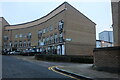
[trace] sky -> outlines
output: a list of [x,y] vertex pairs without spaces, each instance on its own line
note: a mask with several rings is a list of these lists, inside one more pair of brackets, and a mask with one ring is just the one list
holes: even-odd
[[90,19],[94,22],[96,23],[96,39],[100,39],[99,38],[98,34],[103,31],[106,30],[112,30],[112,16],[111,5],[110,0],[65,0],[65,1],[63,0],[0,0],[0,17],[4,17],[10,24],[11,25],[19,24],[29,22],[40,18],[46,15],[57,7],[61,4],[66,1]]

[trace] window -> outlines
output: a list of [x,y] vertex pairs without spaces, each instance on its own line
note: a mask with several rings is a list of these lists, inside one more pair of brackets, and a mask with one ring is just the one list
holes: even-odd
[[49,27],[47,27],[45,32],[49,32]]
[[46,40],[45,39],[44,37],[43,39],[42,42],[43,40],[43,45],[44,45]]
[[15,38],[18,38],[18,35],[15,35]]
[[54,43],[54,34],[52,37],[52,43]]
[[49,44],[49,37],[47,37],[46,40],[46,44]]
[[45,33],[45,29],[43,29],[43,33]]
[[51,34],[50,39],[50,44],[54,43],[52,42],[53,40],[53,36]]
[[25,33],[24,38],[26,38],[27,37]]
[[63,25],[64,23],[62,19],[60,22],[59,20],[58,30],[61,31],[63,30]]
[[48,44],[48,36],[45,40],[45,44]]
[[49,30],[52,31],[53,29],[52,25],[51,27],[50,25]]
[[38,46],[41,46],[41,40],[38,40]]
[[4,36],[4,40],[8,40],[8,36]]
[[31,43],[32,42],[28,41],[28,45],[30,48],[31,44]]
[[42,30],[40,30],[39,29],[38,34],[42,34]]
[[63,35],[64,34],[60,33],[59,38],[59,42],[63,42]]
[[47,29],[48,33],[50,31],[48,26]]
[[48,44],[50,44],[50,41],[51,39],[49,35],[48,40]]
[[46,36],[44,44],[47,45],[48,43],[48,38]]
[[26,41],[24,41],[24,48],[26,45]]
[[33,34],[29,33],[28,34],[27,38],[30,39],[31,39],[32,35]]
[[22,41],[19,41],[19,47],[22,47]]
[[58,37],[56,33],[54,36],[54,43],[57,43],[57,39]]
[[14,42],[14,47],[17,47],[17,41]]
[[41,38],[42,36],[42,30],[39,30],[38,33],[38,37]]
[[7,43],[4,43],[4,47],[7,47]]
[[39,40],[38,43],[39,46],[43,46],[44,44],[44,42],[41,42],[45,40],[40,41],[42,40]]
[[19,36],[21,39],[23,35],[21,34]]

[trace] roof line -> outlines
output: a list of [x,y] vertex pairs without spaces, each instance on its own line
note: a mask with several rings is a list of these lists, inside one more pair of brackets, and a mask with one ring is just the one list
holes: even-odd
[[15,26],[22,25],[34,22],[39,20],[45,17],[46,17],[54,11],[56,10],[61,6],[66,3],[68,2],[64,2],[56,8],[46,15],[38,19],[31,21],[19,24],[11,25],[7,25],[4,27],[11,26]]
[[[23,28],[17,28],[13,30],[26,29],[26,28],[30,28],[41,24],[45,22],[44,22],[34,25],[28,27],[23,27]],[[55,15],[55,16],[62,12],[66,9],[62,10],[62,11]],[[10,30],[10,29],[5,29],[5,30]],[[54,16],[52,17],[50,19],[53,18]],[[49,19],[47,21],[48,21]],[[45,21],[46,22],[46,21]],[[11,30],[12,30],[12,29]]]
[[89,20],[96,25],[96,23],[94,22],[81,12],[74,7],[72,5],[67,2],[65,2],[69,5],[81,14]]

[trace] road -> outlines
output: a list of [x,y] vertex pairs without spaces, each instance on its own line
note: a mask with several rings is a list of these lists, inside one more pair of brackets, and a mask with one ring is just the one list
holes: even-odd
[[45,79],[45,80],[50,79],[54,79],[57,80],[55,79],[59,80],[58,79],[62,80],[60,79],[65,80],[75,80],[71,78],[60,74],[52,71],[48,69],[48,67],[56,65],[54,64],[56,63],[52,64],[51,64],[48,62],[42,62],[42,61],[38,63],[33,61],[28,61],[16,58],[17,57],[9,56],[2,56],[2,76],[3,80],[5,79],[3,78],[12,78],[17,79],[22,78],[22,80],[24,79],[26,80],[27,78],[30,79],[34,79],[32,80],[38,79],[36,80],[41,80]]

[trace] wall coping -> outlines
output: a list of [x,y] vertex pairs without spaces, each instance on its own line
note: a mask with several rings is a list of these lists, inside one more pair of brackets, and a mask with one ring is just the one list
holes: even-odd
[[120,46],[115,46],[113,47],[104,47],[98,48],[94,48],[93,52],[98,51],[107,51],[112,50],[116,50],[120,51]]

